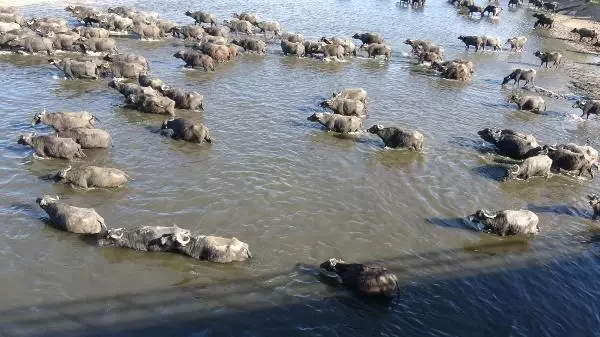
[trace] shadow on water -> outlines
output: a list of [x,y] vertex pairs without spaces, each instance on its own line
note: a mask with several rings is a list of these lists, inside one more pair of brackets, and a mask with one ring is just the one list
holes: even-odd
[[[215,285],[190,284],[143,292],[69,301],[44,305],[3,310],[0,314],[0,331],[5,336],[166,336],[363,336],[386,335],[417,336],[505,336],[512,335],[543,336],[584,336],[586,331],[600,324],[596,311],[596,297],[576,292],[557,303],[547,301],[555,290],[555,285],[566,281],[573,275],[572,265],[590,266],[596,263],[595,258],[579,252],[556,257],[544,262],[539,260],[510,266],[506,269],[479,270],[473,274],[451,270],[443,277],[424,277],[401,281],[399,297],[387,300],[354,296],[348,291],[319,283],[311,266],[298,266],[285,273],[275,273],[253,278],[238,278],[234,290],[228,282]],[[496,248],[502,255],[507,249],[516,254],[527,251],[528,241],[519,240],[497,240],[484,241],[478,248],[468,246],[463,249],[485,254],[468,254],[469,259],[484,261],[494,258]],[[386,264],[411,264],[410,268],[426,270],[436,263],[436,257],[447,256],[451,263],[467,264],[459,252],[442,251],[426,255],[393,257]],[[544,286],[521,282],[531,278],[547,280]],[[578,246],[592,248],[598,240],[593,234],[592,239]],[[590,277],[597,279],[600,275],[594,268],[589,268]],[[291,277],[302,281],[291,287],[286,285]],[[595,292],[600,291],[600,284],[596,282],[590,290]],[[548,309],[555,304],[562,307],[558,312]],[[473,305],[481,302],[490,304],[482,307]],[[539,315],[538,310],[544,310],[549,315]],[[535,303],[536,310],[532,310],[531,303]]]
[[479,166],[472,169],[474,173],[485,178],[496,181],[501,181],[506,175],[506,168],[502,166],[494,165],[482,165],[484,166]]
[[591,210],[572,207],[564,205],[540,205],[528,204],[527,209],[532,211],[536,213],[553,213],[553,214],[570,216],[580,218],[586,218],[591,219],[593,213]]
[[[418,153],[413,151],[401,149],[395,149],[381,148],[381,149],[367,153],[366,157],[388,168],[405,168],[412,167],[416,163],[424,163],[425,157],[422,153]],[[369,141],[376,146],[381,147],[383,145],[379,139],[369,139],[364,141]]]

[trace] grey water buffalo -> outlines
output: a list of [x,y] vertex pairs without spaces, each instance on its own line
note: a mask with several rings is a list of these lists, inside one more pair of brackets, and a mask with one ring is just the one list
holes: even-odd
[[163,95],[175,101],[175,108],[181,109],[198,110],[203,110],[203,95],[197,92],[187,92],[181,89],[177,88],[172,88],[166,85],[162,85],[160,89]]
[[65,20],[61,19],[47,18],[35,18],[26,22],[26,24],[30,29],[41,33],[46,34],[50,32],[59,33],[65,33],[70,30]]
[[503,9],[502,7],[495,5],[487,5],[482,13],[482,15],[485,15],[485,13],[488,13],[488,16],[498,17],[502,11]]
[[97,234],[106,230],[105,220],[92,208],[85,208],[77,207],[66,204],[59,200],[58,196],[53,198],[48,194],[36,199],[36,203],[46,212],[49,217],[51,223],[55,226],[65,231],[78,234]]
[[338,98],[357,100],[366,103],[367,97],[367,92],[362,88],[346,88],[339,92],[333,92],[332,97],[334,99]]
[[206,71],[210,70],[214,71],[214,60],[210,56],[196,51],[190,50],[183,50],[174,54],[173,57],[181,59],[186,63],[185,67],[198,68],[202,67]]
[[216,27],[217,23],[217,19],[215,14],[208,13],[200,11],[193,12],[187,11],[184,14],[189,17],[190,17],[195,20],[195,24],[199,24],[206,23],[210,24],[211,26],[215,25]]
[[133,249],[143,251],[150,251],[173,252],[182,254],[196,259],[219,263],[228,263],[245,261],[252,256],[247,244],[235,238],[227,238],[212,236],[203,236],[205,235],[192,236],[189,230],[180,228],[176,226],[167,227],[161,226],[141,226],[130,229],[124,229],[120,228],[108,230],[98,241],[98,246],[107,246]]
[[527,158],[520,164],[516,164],[507,169],[507,173],[504,180],[514,179],[518,178],[527,180],[531,177],[538,176],[542,176],[548,178],[551,171],[552,159],[546,155],[542,154]]
[[131,30],[134,24],[134,22],[131,18],[125,17],[119,15],[114,13],[111,13],[106,15],[102,15],[100,19],[100,27],[106,29],[110,31],[122,31],[122,32]]
[[318,53],[318,51],[320,47],[323,42],[313,41],[307,40],[303,42],[306,56],[307,55],[312,55],[316,53]]
[[70,138],[61,138],[54,135],[37,135],[34,133],[25,133],[20,136],[18,140],[18,144],[27,145],[33,148],[36,156],[44,158],[45,157],[59,158],[64,159],[71,160],[75,158],[85,158],[86,156],[82,150],[80,145]]
[[534,29],[538,26],[543,27],[552,28],[555,19],[542,13],[536,13],[532,16],[538,20],[534,23]]
[[33,126],[40,124],[51,126],[55,131],[63,131],[75,128],[94,128],[94,122],[99,121],[96,116],[88,112],[65,112],[47,113],[45,109],[41,112],[36,113],[32,119],[31,124]]
[[509,129],[501,130],[494,128],[486,128],[486,129],[479,131],[478,134],[484,141],[494,144],[496,146],[498,154],[520,160],[540,154],[542,147],[537,142],[533,135],[519,133]]
[[516,36],[518,37],[514,37],[507,39],[506,44],[510,44],[510,50],[515,52],[522,51],[527,41],[527,37],[523,36]]
[[160,32],[159,36],[162,38],[166,37],[168,34],[172,32],[172,29],[178,26],[176,23],[168,20],[157,19],[152,23],[155,25],[159,28]]
[[435,62],[442,62],[443,60],[442,56],[436,53],[432,52],[421,52],[417,55],[418,57],[418,63],[421,64],[427,63],[432,64]]
[[361,41],[363,45],[376,44],[383,44],[384,40],[383,36],[379,33],[375,32],[367,32],[365,33],[357,33],[352,36],[352,38],[357,39]]
[[0,13],[0,22],[9,23],[16,23],[22,26],[25,22],[23,16],[19,13]]
[[170,32],[174,38],[175,37],[186,39],[198,39],[203,36],[205,32],[203,28],[199,26],[178,26],[171,28]]
[[114,77],[108,84],[108,86],[115,89],[124,96],[127,97],[130,95],[156,95],[157,91],[150,87],[144,87],[140,85],[134,83],[130,83],[124,82],[120,79]]
[[139,63],[135,62],[116,61],[114,62],[107,63],[102,66],[103,71],[105,75],[114,77],[119,78],[126,78],[137,79],[140,74],[144,74],[148,72],[147,67]]
[[244,12],[239,14],[235,13],[234,12],[233,17],[240,20],[245,20],[256,26],[261,21],[258,16],[258,15],[251,13]]
[[474,71],[474,66],[471,61],[459,60],[453,60],[451,61],[442,62],[442,63],[435,61],[432,62],[432,68],[440,72],[441,78],[451,80],[464,81],[468,81],[471,79],[471,75]]
[[553,62],[553,66],[557,67],[561,64],[563,56],[560,52],[546,52],[536,51],[533,55],[539,58],[541,62],[540,66],[544,66],[544,62],[546,64],[546,68],[548,68],[548,64],[549,62]]
[[319,42],[323,42],[327,44],[334,44],[341,45],[344,49],[344,54],[347,55],[351,55],[356,56],[357,52],[357,48],[356,46],[352,40],[347,38],[335,36],[331,37],[322,37],[319,41]]
[[412,47],[412,53],[418,55],[421,53],[434,53],[443,58],[444,53],[444,49],[440,46],[430,41],[413,39],[407,39],[404,43]]
[[70,51],[74,50],[74,43],[80,38],[75,34],[72,35],[68,34],[57,34],[51,33],[46,36],[52,40],[53,45],[53,49],[56,50]]
[[510,80],[514,80],[513,87],[516,85],[520,85],[520,81],[525,81],[524,86],[528,84],[535,86],[535,79],[537,72],[535,69],[531,68],[523,69],[517,68],[504,78],[501,85],[507,84]]
[[469,50],[470,46],[474,46],[475,47],[475,51],[478,51],[481,45],[482,46],[483,45],[483,41],[482,37],[478,36],[465,36],[461,35],[457,38],[465,43],[466,48],[464,49]]
[[341,98],[331,98],[333,99],[322,101],[321,106],[329,108],[336,114],[348,116],[356,116],[363,117],[366,113],[366,107],[364,103],[358,100],[349,99]]
[[114,53],[118,52],[115,39],[109,38],[80,38],[81,41],[79,45],[83,53],[94,52],[109,52]]
[[345,116],[337,114],[333,114],[315,113],[307,118],[308,121],[317,122],[324,126],[328,131],[343,133],[358,132],[362,127],[362,119],[358,117],[354,116]]
[[305,49],[303,43],[299,42],[296,43],[290,42],[286,40],[281,40],[281,43],[280,43],[284,56],[287,56],[288,54],[293,55],[297,55],[297,57],[301,57],[305,56]]
[[132,105],[136,107],[138,111],[146,113],[157,114],[164,114],[174,116],[175,114],[175,102],[169,98],[160,96],[143,94],[139,95],[134,94],[127,96],[126,101],[127,104]]
[[149,67],[147,59],[143,56],[130,53],[124,53],[120,54],[108,54],[103,57],[103,60],[111,62],[135,63],[136,63],[142,66],[144,70],[148,71]]
[[149,76],[150,75],[144,74],[140,74],[138,77],[138,82],[140,86],[145,87],[149,87],[155,90],[160,90],[164,84],[162,80],[158,78]]
[[210,36],[217,37],[221,37],[225,39],[229,38],[228,37],[228,31],[223,28],[215,26],[210,26],[212,27],[205,27],[204,29],[206,34],[208,34]]
[[240,39],[236,39],[232,40],[232,43],[241,47],[244,48],[245,51],[250,52],[254,52],[260,54],[266,54],[267,52],[267,46],[265,42],[263,41],[250,38],[244,38]]
[[462,59],[453,59],[455,60],[451,60],[443,62],[433,62],[432,64],[432,68],[437,70],[443,73],[443,72],[447,71],[448,68],[455,68],[460,64],[464,65],[468,71],[469,74],[473,74],[475,69],[474,66],[473,62],[468,60]]
[[248,21],[244,20],[237,19],[233,19],[229,21],[225,20],[223,23],[223,25],[229,28],[231,32],[240,33],[249,35],[253,33],[254,27],[252,23]]
[[592,29],[584,28],[574,28],[571,32],[579,35],[579,39],[580,43],[584,38],[589,38],[590,40],[589,41],[591,42],[595,40],[599,41],[598,40],[598,35],[596,31]]
[[196,143],[204,143],[202,142],[212,143],[212,138],[209,129],[202,124],[193,122],[182,118],[177,118],[175,119],[165,120],[161,127],[161,132],[163,135],[167,135],[175,139],[179,139]]
[[384,146],[390,148],[403,148],[418,152],[422,151],[424,141],[424,137],[419,131],[405,130],[395,127],[385,127],[382,125],[374,125],[367,130],[367,131],[380,137],[384,143]]
[[581,117],[586,116],[586,119],[589,119],[589,115],[592,114],[599,115],[600,113],[600,101],[590,100],[577,100],[572,106],[572,108],[579,108],[583,111]]
[[124,172],[118,169],[114,168],[91,166],[85,166],[74,168],[70,166],[61,170],[51,176],[54,181],[85,189],[100,188],[117,188],[127,184],[131,178]]
[[593,220],[597,220],[600,215],[600,198],[595,194],[591,194],[593,195],[588,195],[589,204],[592,208],[593,210],[593,214],[592,218]]
[[502,50],[502,45],[501,41],[498,37],[486,36],[482,36],[481,39],[482,39],[482,43],[481,47],[482,51],[486,51],[486,47],[492,47],[494,51],[501,50]]
[[391,56],[392,50],[391,46],[384,44],[371,44],[367,45],[364,45],[358,49],[362,50],[366,50],[369,58],[374,58],[377,56],[381,56],[381,55],[385,56],[386,61],[387,60],[391,59]]
[[54,45],[53,40],[49,38],[36,35],[18,35],[8,43],[14,49],[21,49],[31,54],[40,52],[44,52],[48,55],[54,54]]
[[271,32],[275,36],[281,36],[282,31],[280,23],[276,21],[260,21],[256,26],[259,28],[260,32],[264,33],[265,37],[267,33],[267,32]]
[[64,73],[65,77],[68,79],[98,79],[100,74],[100,66],[98,63],[91,60],[74,60],[67,58],[62,59],[49,59],[48,62]]
[[508,99],[508,103],[516,103],[519,109],[520,110],[531,111],[537,113],[542,110],[546,111],[546,106],[545,102],[543,98],[539,96],[526,96],[516,93],[512,93]]
[[104,149],[109,148],[112,142],[112,139],[110,135],[107,131],[101,129],[77,128],[73,128],[62,131],[56,133],[58,137],[66,138],[70,138],[80,145],[82,149],[87,149],[100,148]]
[[392,297],[399,292],[398,279],[392,272],[381,266],[369,266],[364,264],[354,263],[347,263],[340,259],[332,258],[320,264],[319,269],[320,274],[324,277],[335,280],[335,282],[363,295]]
[[522,235],[536,234],[539,232],[538,217],[536,214],[528,210],[505,210],[491,213],[485,210],[479,210],[468,218],[475,223],[480,223],[484,225],[484,230],[502,236],[523,234]]
[[282,38],[290,42],[294,43],[299,42],[303,43],[305,41],[305,37],[301,34],[297,33],[292,33],[291,32],[283,34]]
[[323,42],[321,42],[318,46],[316,52],[321,53],[323,53],[324,57],[334,57],[338,60],[343,60],[344,58],[345,50],[343,46],[335,44],[327,44]]
[[136,34],[141,40],[156,40],[161,38],[165,36],[159,27],[153,24],[148,24],[141,22],[135,24],[132,29],[132,32]]
[[559,172],[564,171],[576,171],[578,176],[582,176],[584,172],[588,172],[592,178],[594,177],[593,168],[598,169],[598,152],[590,146],[580,146],[572,143],[555,146],[545,146],[544,149],[548,151],[548,155],[552,160],[552,169]]

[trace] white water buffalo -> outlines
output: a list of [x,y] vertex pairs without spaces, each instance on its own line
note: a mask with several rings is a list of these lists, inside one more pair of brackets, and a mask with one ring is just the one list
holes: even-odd
[[294,43],[286,40],[281,40],[281,43],[280,43],[284,56],[286,56],[289,54],[293,55],[297,55],[298,57],[302,57],[306,55],[305,51],[304,44],[300,42],[298,42]]
[[334,99],[338,98],[339,99],[349,99],[361,101],[361,102],[366,103],[367,97],[367,92],[362,88],[346,88],[339,92],[333,92],[332,97]]
[[99,120],[93,114],[84,111],[80,112],[63,112],[47,113],[45,109],[41,112],[36,113],[32,119],[31,124],[33,126],[40,124],[51,126],[55,131],[63,131],[76,128],[94,128],[94,122]]
[[358,117],[354,116],[345,116],[337,114],[331,114],[315,113],[307,118],[307,120],[320,123],[322,125],[329,131],[344,133],[357,132],[362,128],[362,119]]
[[193,122],[182,118],[175,118],[177,119],[165,120],[161,127],[161,134],[168,135],[175,139],[180,139],[191,142],[201,143],[205,141],[212,144],[212,139],[210,135],[209,129],[202,124]]
[[510,47],[511,51],[516,51],[514,52],[522,51],[527,41],[527,37],[523,36],[516,36],[518,37],[514,37],[507,39],[506,44],[510,44]]
[[319,269],[320,274],[328,279],[333,279],[339,284],[344,286],[353,291],[366,295],[391,297],[395,295],[399,290],[397,277],[391,272],[384,267],[376,266],[369,266],[364,264],[354,263],[347,263],[340,259],[332,258],[320,264]]
[[85,158],[86,156],[82,150],[80,145],[70,138],[61,138],[54,135],[37,135],[34,133],[25,133],[19,137],[18,144],[27,145],[33,148],[36,156],[43,157],[50,157],[71,160],[75,158]]
[[542,176],[548,178],[551,170],[552,164],[552,159],[546,155],[539,155],[527,158],[520,164],[516,164],[507,169],[507,173],[504,180],[514,179],[518,178],[527,180],[531,177],[536,176]]
[[65,169],[59,171],[51,177],[55,180],[55,181],[86,189],[95,188],[117,188],[127,184],[131,178],[124,172],[118,169],[112,168],[92,166],[85,166],[74,168],[70,166]]
[[324,101],[320,105],[324,107],[329,108],[336,114],[348,116],[356,116],[363,117],[366,113],[366,107],[364,103],[358,100],[349,99],[336,97],[332,99]]
[[476,213],[470,216],[470,220],[474,222],[484,224],[484,230],[501,236],[523,234],[537,234],[539,231],[538,220],[538,216],[534,213],[528,210],[506,210],[490,213],[484,210],[478,210]]
[[378,135],[384,143],[385,147],[392,148],[405,148],[417,152],[422,151],[424,139],[424,136],[420,132],[409,130],[408,131],[402,130],[396,127],[385,127],[382,125],[374,125],[367,130],[370,133]]
[[74,60],[67,58],[61,59],[50,59],[48,62],[64,73],[65,77],[68,79],[92,79],[94,80],[99,78],[100,71],[100,67],[98,63],[91,60]]
[[498,154],[515,159],[523,159],[534,156],[539,154],[542,149],[533,135],[523,134],[508,129],[502,130],[494,128],[487,128],[478,132],[478,135],[485,141],[496,145]]
[[58,196],[54,198],[47,195],[44,196],[35,200],[38,204],[48,215],[52,224],[65,231],[80,234],[97,234],[106,229],[105,220],[92,208],[81,208],[65,204],[59,200]]
[[82,149],[91,149],[96,148],[107,149],[112,144],[112,139],[110,135],[107,131],[101,129],[93,128],[95,129],[85,128],[73,128],[57,132],[56,135],[63,138],[70,138],[80,145]]
[[546,111],[546,106],[545,102],[543,98],[539,96],[533,96],[529,95],[525,96],[517,93],[512,93],[508,99],[508,103],[516,103],[520,111],[521,110],[530,111],[538,113],[542,110]]

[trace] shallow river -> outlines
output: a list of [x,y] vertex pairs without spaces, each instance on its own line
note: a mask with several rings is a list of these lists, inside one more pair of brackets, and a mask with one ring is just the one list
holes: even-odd
[[[444,1],[429,1],[423,11],[400,8],[392,1],[216,1],[202,9],[217,13],[220,23],[234,12],[249,11],[280,21],[286,31],[300,32],[310,39],[373,30],[381,32],[394,50],[391,62],[356,57],[339,64],[281,56],[279,44],[270,44],[268,56],[242,56],[211,73],[183,69],[181,61],[170,56],[183,46],[179,40],[148,42],[118,38],[119,49],[149,57],[152,73],[170,84],[205,94],[204,113],[178,111],[179,115],[200,121],[210,128],[214,144],[200,146],[162,138],[155,132],[165,117],[143,114],[122,108],[122,97],[103,82],[65,81],[44,57],[0,56],[0,185],[0,335],[288,336],[600,336],[600,289],[599,240],[585,196],[599,189],[598,179],[575,179],[558,176],[526,182],[499,183],[505,171],[475,133],[484,127],[502,127],[532,133],[543,143],[587,142],[600,148],[600,123],[594,118],[585,122],[567,100],[547,99],[548,111],[539,116],[518,111],[505,101],[509,91],[500,87],[500,80],[515,67],[539,65],[532,52],[540,48],[566,49],[560,41],[540,38],[545,32],[533,31],[531,12],[504,10],[499,21],[462,18]],[[43,194],[58,194],[75,206],[94,207],[111,227],[176,224],[198,233],[235,236],[249,244],[254,257],[249,262],[226,265],[206,263],[176,255],[98,248],[86,240],[50,227],[34,199]],[[31,116],[41,110],[92,111],[114,138],[114,147],[106,151],[87,151],[88,159],[77,163],[121,168],[135,178],[126,189],[81,191],[38,178],[66,165],[64,161],[32,159],[31,150],[15,143],[19,134],[32,131]],[[386,149],[378,138],[366,133],[344,137],[327,132],[306,119],[332,91],[347,87],[364,87],[369,94],[366,127],[377,124],[420,130],[427,140],[422,155]],[[391,268],[401,279],[402,292],[393,302],[383,304],[353,297],[347,292],[319,282],[314,267],[333,255],[352,261],[374,261]],[[502,239],[474,231],[464,218],[478,208],[512,209],[527,208],[539,214],[541,233],[533,239]],[[444,46],[448,58],[462,57],[472,59],[477,68],[472,83],[460,84],[439,79],[407,58],[406,38],[432,39]],[[526,34],[529,38],[525,53],[494,52],[466,53],[457,35],[491,34],[503,38]],[[183,0],[125,2],[181,23],[190,23]],[[565,93],[568,80],[564,70],[539,70],[537,85]],[[24,14],[67,17],[62,5],[26,6]],[[566,52],[567,62],[592,61],[584,56]]]

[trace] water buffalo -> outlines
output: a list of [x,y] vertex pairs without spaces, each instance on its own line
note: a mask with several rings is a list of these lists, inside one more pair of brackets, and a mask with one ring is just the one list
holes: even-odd
[[408,131],[402,130],[396,127],[385,127],[382,125],[374,125],[367,130],[370,133],[378,135],[384,143],[385,147],[392,148],[405,148],[417,152],[422,151],[424,139],[424,136],[420,132],[409,130]]
[[117,78],[126,78],[137,79],[140,74],[144,74],[148,72],[147,66],[145,66],[137,62],[115,61],[103,65],[104,73],[106,75],[110,75]]
[[245,38],[241,39],[236,39],[232,40],[232,43],[241,47],[244,48],[245,51],[250,52],[254,52],[260,54],[266,54],[267,52],[267,46],[265,42],[263,41],[250,38]]
[[332,97],[334,99],[338,98],[342,99],[347,99],[358,100],[364,103],[366,103],[367,97],[367,92],[362,88],[346,88],[339,92],[333,92]]
[[257,26],[262,34],[263,32],[266,37],[267,32],[271,32],[276,36],[281,36],[281,31],[282,33],[281,27],[279,22],[275,21],[262,21],[257,24]]
[[202,124],[193,122],[182,118],[177,118],[175,119],[165,120],[161,127],[161,133],[168,135],[175,139],[180,139],[191,142],[200,143],[205,141],[208,143],[212,143],[212,139],[210,135],[209,129]]
[[596,31],[592,29],[584,28],[574,28],[574,29],[570,31],[579,35],[579,39],[580,43],[584,38],[589,38],[591,43],[594,40],[598,41],[598,35]]
[[135,22],[130,18],[121,16],[115,13],[111,13],[107,14],[101,16],[99,26],[110,31],[121,31],[123,32],[131,30]]
[[518,178],[527,180],[531,177],[536,176],[542,176],[548,179],[551,169],[552,163],[552,159],[546,155],[542,154],[527,158],[523,161],[520,165],[516,164],[507,169],[507,173],[504,180],[514,179]]
[[481,47],[482,51],[485,51],[486,47],[492,47],[494,51],[501,50],[502,50],[502,45],[501,41],[498,37],[486,36],[482,36],[481,39],[482,39],[482,43]]
[[464,42],[466,47],[466,50],[469,50],[470,46],[474,46],[476,53],[479,49],[479,47],[483,45],[483,41],[482,37],[478,36],[467,36],[459,35],[458,39]]
[[440,76],[445,79],[451,80],[464,81],[469,81],[474,70],[472,62],[463,60],[453,60],[440,63],[436,61],[432,61],[432,67],[440,72]]
[[541,62],[540,66],[544,65],[544,63],[546,64],[546,68],[548,68],[548,64],[549,62],[553,62],[553,66],[554,66],[558,67],[561,63],[563,55],[559,52],[545,52],[537,51],[533,54],[541,60]]
[[327,44],[321,41],[318,45],[316,52],[325,54],[324,55],[324,57],[334,57],[338,60],[343,60],[344,58],[345,50],[343,46],[335,44]]
[[507,129],[503,130],[486,128],[486,129],[479,131],[478,134],[481,138],[487,142],[494,144],[497,148],[497,152],[501,155],[520,160],[521,159],[525,159],[539,154],[542,150],[541,146],[540,146],[533,135],[523,134]]
[[360,101],[351,99],[339,98],[335,98],[328,100],[324,101],[320,104],[324,107],[329,108],[336,114],[348,116],[352,116],[352,115],[361,117],[365,115],[366,108],[364,103]]
[[520,110],[531,111],[537,113],[541,111],[543,106],[543,110],[546,111],[546,106],[545,102],[543,98],[539,96],[524,96],[520,94],[514,93],[508,97],[508,103],[516,103],[519,109]]
[[257,15],[256,14],[243,12],[244,13],[239,14],[235,13],[233,15],[234,18],[241,20],[245,20],[251,23],[252,25],[257,26],[260,21],[261,21]]
[[174,54],[173,57],[181,59],[186,63],[185,67],[198,68],[202,67],[206,71],[210,70],[214,71],[214,60],[210,56],[196,51],[190,50],[183,50]]
[[175,102],[169,98],[155,95],[151,95],[145,94],[139,95],[133,94],[126,97],[126,104],[132,105],[136,107],[138,111],[146,113],[157,114],[164,114],[174,116],[175,114]]
[[60,158],[70,160],[77,158],[85,158],[86,156],[82,150],[80,145],[70,138],[61,138],[54,135],[37,135],[34,133],[25,133],[19,137],[18,144],[27,145],[33,148],[36,155],[43,158],[46,157]]
[[53,40],[49,38],[36,35],[27,35],[29,36],[18,35],[8,44],[14,49],[21,49],[31,54],[39,52],[44,52],[48,55],[54,55],[54,45]]
[[531,68],[525,69],[517,68],[504,78],[501,85],[507,84],[510,80],[514,80],[513,87],[516,85],[520,85],[521,80],[525,81],[524,87],[528,84],[535,86],[536,69]]
[[323,262],[319,267],[320,274],[325,277],[335,279],[337,283],[346,286],[351,290],[365,295],[376,296],[382,296],[391,297],[399,291],[398,280],[395,275],[384,267],[376,266],[371,266],[355,263],[347,263],[340,259],[332,258],[327,261]]
[[92,166],[84,166],[76,168],[70,166],[65,169],[60,170],[55,174],[52,177],[55,181],[86,189],[97,188],[117,188],[127,184],[131,178],[124,172],[118,169],[112,168]]
[[94,128],[94,122],[99,120],[92,114],[88,112],[64,112],[48,113],[44,110],[35,114],[31,122],[32,126],[43,124],[53,127],[57,131],[63,131],[75,128]]
[[596,115],[600,114],[600,101],[588,100],[577,100],[572,106],[572,108],[578,108],[582,109],[582,113],[581,117],[586,116],[586,119],[589,119],[589,115],[591,114],[595,114]]
[[109,52],[114,53],[118,52],[115,39],[109,38],[83,38],[83,37],[79,40],[81,41],[79,45],[83,53],[94,52]]
[[381,55],[385,56],[385,59],[388,60],[392,57],[391,56],[392,51],[391,46],[384,44],[370,44],[368,45],[364,45],[359,48],[361,50],[366,50],[369,58],[373,57],[374,58]]
[[543,2],[543,8],[549,11],[556,12],[556,11],[558,7],[558,2]]
[[341,45],[344,49],[344,54],[347,55],[351,55],[356,56],[357,52],[357,50],[356,46],[352,40],[342,37],[332,36],[334,37],[322,37],[319,41],[319,42],[323,42],[327,44],[334,44]]
[[468,5],[466,7],[468,11],[470,16],[474,13],[479,13],[482,17],[485,9],[481,6],[475,5]]
[[198,110],[203,110],[203,95],[197,92],[187,92],[181,89],[177,88],[172,88],[164,84],[160,89],[163,95],[175,101],[175,108],[181,109]]
[[404,43],[411,46],[413,54],[419,54],[425,52],[429,52],[437,54],[442,58],[444,54],[444,49],[436,44],[430,41],[414,39],[407,39]]
[[69,205],[60,201],[58,196],[54,198],[47,195],[36,199],[36,203],[46,212],[49,217],[51,223],[61,229],[68,232],[80,234],[97,234],[106,230],[105,220],[92,208],[82,208]]
[[362,119],[358,117],[354,116],[345,116],[337,114],[331,114],[315,113],[306,119],[313,122],[317,122],[324,126],[328,131],[332,131],[342,133],[346,133],[355,132],[359,131],[362,127]]
[[74,60],[67,58],[63,59],[49,59],[48,62],[64,73],[65,77],[69,79],[98,79],[100,72],[100,68],[99,64],[91,60]]
[[485,13],[488,13],[488,16],[498,17],[503,9],[502,8],[502,7],[494,5],[487,5],[482,13],[482,15],[485,15]]
[[531,234],[537,234],[539,231],[538,220],[538,216],[534,213],[528,210],[506,210],[490,213],[484,210],[478,210],[476,213],[470,216],[470,220],[474,222],[483,224],[485,226],[484,230],[501,236],[522,234],[526,235]]
[[203,28],[199,26],[178,26],[171,28],[170,33],[175,37],[186,39],[198,39],[203,36],[205,32]]
[[600,197],[599,197],[595,194],[591,194],[593,195],[588,195],[589,203],[593,210],[593,214],[592,218],[593,220],[597,220],[600,215]]
[[154,90],[160,90],[164,84],[162,80],[158,78],[149,76],[150,75],[144,74],[140,74],[138,77],[138,82],[141,87],[149,87],[153,89]]
[[286,40],[281,40],[281,46],[284,56],[286,56],[289,54],[294,55],[298,55],[296,56],[301,57],[305,56],[305,49],[303,43],[299,42],[296,43],[290,42]]
[[228,21],[226,20],[223,22],[224,26],[228,27],[229,28],[231,32],[247,34],[249,35],[253,33],[254,26],[251,22],[244,20],[235,19]]
[[150,87],[143,87],[137,84],[133,83],[128,83],[124,82],[120,79],[114,77],[108,84],[108,86],[115,89],[124,96],[127,97],[130,95],[156,95],[158,91],[156,91]]
[[511,51],[516,51],[514,52],[523,51],[524,46],[527,41],[527,37],[523,36],[516,36],[518,37],[514,37],[507,39],[506,44],[510,44]]
[[67,130],[58,132],[56,133],[58,137],[66,138],[70,138],[80,145],[82,149],[102,148],[103,150],[111,146],[112,139],[110,135],[107,131],[101,129],[77,128],[72,128]]
[[536,13],[532,15],[534,16],[533,17],[537,18],[537,20],[534,24],[534,29],[538,26],[550,28],[552,28],[554,21],[554,19],[542,13]]
[[474,66],[473,62],[468,60],[462,59],[453,59],[455,60],[451,60],[439,63],[440,62],[433,62],[432,64],[432,68],[437,70],[443,73],[446,69],[456,67],[460,64],[464,65],[468,71],[469,74],[473,74],[475,69]]
[[157,26],[153,24],[148,24],[142,22],[136,23],[133,27],[132,32],[136,34],[141,40],[156,40],[166,36],[164,32]]
[[290,42],[294,43],[299,42],[303,43],[305,40],[304,36],[302,34],[294,33],[288,32],[290,33],[287,33],[283,34],[282,38]]
[[212,27],[214,24],[216,27],[217,23],[216,15],[214,14],[198,11],[194,12],[186,11],[184,14],[189,17],[193,18],[195,20],[195,24],[209,23]]
[[384,40],[383,36],[379,33],[373,32],[368,32],[366,33],[357,33],[352,36],[355,39],[362,40],[360,41],[364,44],[362,45],[377,44],[383,44]]
[[123,53],[121,54],[108,54],[103,57],[103,60],[111,62],[115,62],[120,63],[120,62],[127,63],[136,63],[142,66],[145,71],[149,71],[149,67],[147,59],[143,56],[129,53]]
[[552,169],[559,172],[564,171],[577,171],[577,176],[582,176],[584,172],[588,172],[592,178],[594,177],[593,168],[598,169],[598,152],[590,146],[580,146],[572,143],[555,146],[544,146],[544,150],[548,150],[548,155],[552,160]]

